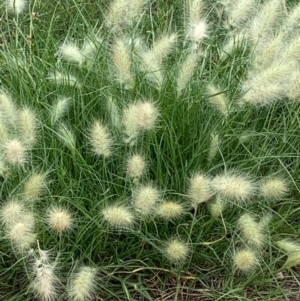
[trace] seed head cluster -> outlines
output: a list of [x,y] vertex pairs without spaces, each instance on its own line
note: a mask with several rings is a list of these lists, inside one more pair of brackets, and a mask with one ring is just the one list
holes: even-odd
[[215,193],[219,194],[223,197],[236,202],[244,202],[252,198],[256,194],[257,186],[255,182],[250,178],[244,175],[232,172],[228,172],[215,176],[211,183],[211,186]]

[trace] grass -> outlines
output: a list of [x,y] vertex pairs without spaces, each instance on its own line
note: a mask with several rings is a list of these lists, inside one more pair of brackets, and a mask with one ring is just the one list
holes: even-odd
[[[31,270],[40,248],[49,251],[49,261],[54,263],[55,274],[59,280],[55,300],[68,300],[68,287],[72,278],[81,266],[89,266],[97,269],[97,286],[92,300],[297,300],[299,285],[299,265],[282,270],[287,253],[276,246],[275,242],[284,238],[299,239],[299,114],[299,100],[287,101],[286,95],[264,107],[247,104],[240,106],[235,104],[242,96],[241,86],[252,67],[251,49],[245,45],[221,61],[220,57],[228,32],[222,25],[226,15],[219,16],[220,3],[207,1],[203,16],[209,24],[208,36],[201,44],[197,66],[187,86],[178,97],[176,90],[176,80],[180,65],[191,51],[192,43],[186,39],[184,29],[187,23],[186,4],[181,1],[161,1],[147,2],[144,11],[131,27],[124,27],[123,32],[134,40],[141,37],[149,48],[163,33],[179,32],[178,42],[162,63],[164,83],[159,89],[147,79],[147,73],[140,70],[140,62],[136,49],[131,45],[132,71],[134,75],[134,87],[127,89],[116,80],[114,61],[111,55],[117,35],[103,23],[108,10],[107,1],[88,2],[75,0],[44,2],[36,0],[30,2],[28,9],[17,15],[1,8],[0,55],[0,86],[8,92],[18,110],[28,106],[36,114],[37,126],[36,143],[29,149],[25,165],[11,166],[5,156],[6,137],[0,138],[4,169],[1,178],[1,209],[12,198],[18,199],[34,217],[36,238],[27,250],[20,252],[8,234],[9,226],[1,223],[0,272],[0,299],[9,301],[28,300],[40,300],[32,286],[36,271]],[[209,207],[215,197],[195,209],[191,208],[188,193],[188,180],[194,173],[201,172],[213,177],[230,169],[250,176],[258,182],[268,176],[281,176],[289,185],[289,192],[278,200],[267,201],[258,195],[249,202],[240,202],[226,209],[219,218],[212,219]],[[140,213],[133,210],[133,194],[138,186],[126,173],[126,160],[135,153],[143,154],[148,168],[139,184],[151,183],[160,190],[160,199],[176,201],[184,206],[184,213],[179,219],[165,221],[152,214],[146,218],[140,218]],[[259,266],[247,273],[239,272],[232,263],[235,252],[248,245],[237,227],[238,219],[244,212],[251,213],[260,220],[265,214],[271,214],[272,218],[268,226],[265,245],[258,250]],[[139,136],[133,145],[125,143],[124,127],[120,121],[124,107],[140,99],[151,99],[158,109],[159,116],[154,129]],[[56,54],[65,40],[83,44],[85,38],[96,44],[96,52],[89,65],[82,66],[59,59]],[[111,157],[103,158],[92,153],[88,131],[96,118],[103,121],[114,138]],[[133,228],[117,230],[108,226],[100,212],[111,204],[124,204],[136,214]],[[57,233],[49,226],[48,211],[60,205],[70,211],[74,219],[72,231]],[[235,108],[226,118],[211,105],[207,93],[207,85],[217,83]],[[24,195],[24,186],[33,172],[47,173],[43,191],[34,202],[29,202]],[[173,264],[165,250],[166,243],[175,236],[188,244],[189,252],[185,260]],[[0,102],[0,112],[9,137],[21,139],[17,114],[15,124],[8,118]],[[70,103],[65,113],[53,125],[53,107],[58,96],[69,97]],[[49,80],[49,76],[56,71],[69,75],[64,84]],[[209,161],[211,138],[219,134],[216,155]],[[74,75],[78,80],[74,87],[70,75]],[[62,128],[68,129],[67,135],[63,135]]]

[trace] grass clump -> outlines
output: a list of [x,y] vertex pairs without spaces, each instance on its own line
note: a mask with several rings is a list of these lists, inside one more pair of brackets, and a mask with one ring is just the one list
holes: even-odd
[[[249,300],[264,295],[265,299],[279,300],[292,298],[299,260],[298,224],[299,164],[299,26],[300,8],[280,0],[256,1],[206,1],[198,0],[176,1],[119,0],[90,3],[70,0],[51,3],[38,1],[30,2],[19,0],[3,2],[1,13],[0,82],[0,161],[1,201],[0,294],[3,300],[144,300],[165,299],[186,300],[193,298],[207,300]],[[286,281],[277,280],[280,272]]]

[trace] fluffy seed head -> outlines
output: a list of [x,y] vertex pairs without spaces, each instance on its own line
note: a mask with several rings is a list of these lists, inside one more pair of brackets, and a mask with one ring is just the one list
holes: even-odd
[[159,39],[155,41],[151,50],[153,53],[157,62],[161,63],[164,58],[169,54],[175,45],[178,37],[176,33],[174,33],[170,35],[165,35],[163,36]]
[[58,127],[57,135],[58,137],[67,148],[73,152],[76,148],[76,141],[75,136],[73,132],[66,124],[62,123],[60,123]]
[[277,246],[287,252],[287,253],[298,252],[300,251],[300,246],[299,242],[297,242],[287,239],[282,239],[284,240],[277,241],[276,244]]
[[69,284],[68,293],[71,301],[82,301],[91,300],[93,294],[94,294],[96,287],[96,269],[86,266],[84,266],[79,269],[79,271],[74,274]]
[[208,99],[214,108],[226,117],[228,114],[228,101],[226,95],[223,91],[212,84],[210,84],[207,88],[207,93],[209,97]]
[[46,185],[45,180],[46,182],[46,176],[45,174],[37,173],[33,173],[28,179],[25,183],[24,189],[24,193],[25,199],[29,201],[33,201],[37,200],[42,193]]
[[176,80],[176,88],[178,96],[180,96],[182,92],[188,85],[191,80],[198,62],[199,54],[195,52],[192,52],[187,56],[180,66]]
[[264,244],[265,238],[264,230],[263,225],[255,221],[254,217],[251,215],[247,213],[245,213],[239,218],[238,223],[238,227],[240,230],[243,237],[246,241],[248,243],[254,247],[260,247]]
[[101,121],[97,120],[95,120],[90,130],[90,133],[89,138],[92,148],[93,153],[97,155],[98,156],[102,156],[105,158],[109,157],[111,154],[111,148],[113,141],[109,132],[106,126],[103,125]]
[[16,199],[12,199],[8,201],[1,207],[0,212],[0,218],[3,224],[4,224],[8,227],[10,227],[20,222],[22,222],[31,225],[34,223],[34,218],[32,214],[26,211],[25,207],[24,206],[21,202]]
[[116,79],[120,84],[124,85],[125,89],[129,89],[133,88],[134,84],[134,76],[132,72],[131,67],[132,64],[128,46],[123,39],[117,39],[114,44],[112,50],[113,61],[115,70],[115,75]]
[[5,91],[4,90],[0,90],[0,112],[1,120],[2,118],[4,124],[6,125],[8,124],[14,128],[16,127],[17,121],[17,116],[18,116],[16,107],[15,106],[14,102],[10,95]]
[[8,230],[7,235],[14,245],[19,251],[22,251],[30,248],[30,246],[34,243],[36,238],[36,234],[34,232],[33,234],[34,221],[27,220],[24,222],[19,222],[15,224],[8,228]]
[[288,239],[285,239],[278,241],[275,243],[278,247],[287,252],[287,259],[282,268],[289,268],[294,266],[300,264],[300,246],[299,242],[292,241]]
[[136,104],[130,104],[128,107],[123,110],[123,115],[122,122],[124,126],[124,131],[128,138],[129,143],[131,140],[136,138],[139,132],[138,119],[138,108]]
[[165,249],[165,254],[170,261],[173,262],[177,263],[184,260],[187,256],[189,252],[189,248],[188,244],[181,241],[176,238],[175,238],[173,239],[172,239],[166,244]]
[[283,198],[287,194],[289,190],[287,181],[281,178],[277,178],[275,177],[273,178],[267,179],[263,181],[262,182],[260,186],[260,194],[263,198],[268,199],[278,199]]
[[226,173],[218,175],[212,180],[211,185],[212,189],[217,193],[219,193],[221,197],[227,198],[231,200],[239,202],[243,202],[248,200],[255,195],[256,191],[256,186],[255,182],[248,177],[243,175],[232,172],[226,172]]
[[208,154],[208,160],[211,161],[213,160],[218,153],[221,142],[220,136],[217,134],[213,134],[211,138],[210,146]]
[[262,105],[266,105],[270,104],[275,101],[281,97],[286,95],[291,85],[289,80],[291,76],[291,70],[294,70],[294,60],[289,60],[285,61],[281,60],[276,60],[266,68],[255,70],[249,73],[248,77],[242,84],[242,92],[244,93],[239,103],[241,105],[248,103],[258,106]]
[[178,218],[183,214],[184,210],[183,206],[182,205],[172,201],[164,201],[163,203],[159,205],[156,212],[158,216],[166,220],[170,220]]
[[50,82],[60,85],[72,86],[73,87],[80,89],[82,86],[78,79],[74,76],[68,73],[69,74],[65,74],[61,72],[57,71],[50,73],[47,78]]
[[48,223],[53,231],[58,232],[64,232],[68,231],[72,229],[73,223],[73,219],[71,214],[67,209],[59,207],[55,207],[48,211],[47,219]]
[[154,103],[147,101],[143,102],[141,102],[137,103],[138,127],[143,131],[148,131],[154,129],[158,116],[159,115],[158,110],[154,104]]
[[159,199],[159,192],[156,188],[149,184],[149,185],[139,187],[133,194],[133,201],[135,209],[139,212],[144,216],[151,214],[155,208],[157,203]]
[[239,0],[235,1],[229,1],[228,5],[225,6],[225,10],[228,16],[228,25],[229,25],[236,28],[240,28],[245,22],[249,17],[251,14],[252,7],[254,2],[253,0]]
[[284,32],[289,33],[294,29],[298,29],[299,28],[300,14],[300,3],[297,4],[297,5],[293,7],[285,21],[283,25],[281,26],[284,28],[282,28]]
[[144,102],[140,102],[131,104],[126,108],[124,109],[123,114],[123,122],[125,133],[128,137],[129,142],[136,138],[139,133],[143,131],[148,131],[154,129],[159,114],[158,110],[152,102],[146,101]]
[[130,1],[124,0],[115,0],[111,1],[106,13],[105,25],[113,32],[124,30],[127,26],[131,26],[135,20],[141,16],[144,6],[147,0],[134,0]]
[[24,144],[28,147],[32,147],[35,142],[36,138],[36,131],[37,127],[36,118],[34,112],[30,109],[25,107],[19,111],[18,118],[18,123],[20,136]]
[[206,36],[207,38],[207,23],[204,21],[202,20],[195,23],[191,24],[188,32],[188,37],[193,41],[197,43],[200,43]]
[[22,13],[25,9],[27,5],[27,1],[23,0],[6,0],[6,6],[8,10],[17,14],[18,14]]
[[209,200],[213,193],[212,194],[211,184],[210,186],[211,181],[207,176],[202,173],[196,173],[189,179],[188,196],[191,202],[191,205],[195,208],[201,203],[205,202]]
[[109,114],[111,123],[114,128],[118,129],[118,131],[120,130],[122,125],[121,124],[121,119],[118,104],[117,106],[116,100],[115,100],[111,97],[110,96],[107,100],[107,107]]
[[54,300],[54,299],[57,294],[56,286],[57,282],[57,280],[54,274],[54,270],[53,265],[50,264],[40,259],[36,259],[34,267],[35,272],[36,276],[35,279],[32,284],[32,287],[36,295],[43,300]]
[[106,207],[106,208],[102,210],[102,214],[104,219],[110,226],[121,229],[124,228],[132,227],[134,223],[134,216],[130,209],[128,207],[121,205],[111,205]]
[[5,142],[3,146],[6,161],[11,165],[16,166],[21,166],[25,164],[27,158],[26,153],[26,149],[24,145],[20,140],[16,139],[12,139]]
[[263,43],[264,39],[274,30],[274,26],[280,15],[284,10],[282,7],[282,0],[270,0],[263,3],[254,17],[251,21],[247,30],[247,33],[251,41],[255,46],[257,42]]
[[51,125],[53,126],[67,111],[69,107],[71,99],[67,97],[59,97],[54,104],[51,111]]
[[62,58],[63,59],[69,62],[71,62],[79,64],[79,65],[82,64],[84,58],[83,57],[79,48],[75,43],[70,42],[66,42],[62,45],[61,45],[59,50],[57,54],[61,56]]
[[237,268],[243,272],[248,272],[252,270],[258,263],[258,261],[255,252],[249,249],[242,249],[235,253],[233,260],[234,264]]
[[137,154],[132,156],[128,159],[126,168],[127,174],[130,177],[136,179],[140,178],[144,173],[145,171],[146,165],[145,161],[143,157]]
[[150,83],[151,83],[159,90],[162,86],[164,79],[161,62],[157,58],[154,52],[150,50],[140,50],[139,53],[141,63],[139,67],[140,68],[142,72],[146,73],[145,76]]
[[225,200],[219,196],[217,195],[216,199],[214,201],[210,203],[209,208],[211,215],[214,218],[216,218],[220,216],[226,208],[227,204]]
[[199,21],[202,17],[203,12],[204,4],[203,0],[186,0],[187,16],[187,23],[189,24],[193,24]]

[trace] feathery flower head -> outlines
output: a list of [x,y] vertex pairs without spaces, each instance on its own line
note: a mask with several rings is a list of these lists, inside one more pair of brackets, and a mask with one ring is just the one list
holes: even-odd
[[60,207],[57,206],[50,209],[47,215],[47,219],[48,223],[53,231],[58,232],[64,232],[68,231],[72,229],[73,223],[73,219],[71,213],[67,209]]
[[53,104],[51,112],[51,125],[53,126],[67,111],[70,105],[71,100],[70,98],[61,96],[62,97],[58,97],[55,103]]
[[291,76],[291,70],[294,70],[295,62],[294,60],[276,60],[271,64],[263,69],[255,70],[249,74],[247,79],[242,83],[242,92],[244,93],[238,104],[241,105],[248,103],[258,106],[263,105],[268,105],[275,101],[281,97],[286,96],[287,92],[286,91],[290,89],[291,84],[289,80]]
[[110,2],[110,4],[106,14],[105,25],[113,32],[124,30],[127,26],[131,26],[135,20],[141,16],[144,6],[147,0],[130,0],[132,1],[124,0],[115,0]]
[[25,9],[27,5],[27,1],[25,0],[6,0],[6,6],[8,10],[17,14],[18,14],[22,13]]
[[162,86],[164,79],[161,62],[159,60],[156,56],[155,52],[154,52],[150,50],[140,49],[139,51],[139,55],[141,63],[139,67],[141,71],[145,73],[145,75],[146,79],[150,82],[159,90]]
[[222,214],[226,208],[227,204],[227,202],[222,198],[218,195],[217,195],[215,200],[209,204],[209,210],[213,218],[216,218],[222,215]]
[[287,255],[288,257],[286,261],[283,265],[282,268],[289,268],[294,266],[300,263],[300,243],[298,242],[292,241],[288,239],[284,239],[279,241],[278,241],[275,243],[278,247],[287,252]]
[[165,254],[170,261],[176,263],[178,263],[182,261],[187,257],[190,250],[189,251],[189,247],[187,243],[183,242],[176,238],[174,238],[167,242],[164,250]]
[[14,128],[16,128],[15,127],[17,123],[17,110],[15,106],[14,102],[11,97],[4,89],[0,90],[0,115],[2,119],[3,117],[4,124],[8,124]]
[[199,53],[198,53],[194,51],[190,53],[189,53],[185,59],[181,64],[178,73],[176,80],[176,89],[178,96],[180,96],[182,92],[188,85],[191,80],[198,62],[199,57]]
[[123,110],[123,123],[125,130],[125,132],[128,137],[129,142],[136,138],[139,133],[143,131],[148,131],[154,129],[157,119],[159,115],[158,109],[156,107],[153,102],[147,101],[143,101],[145,102],[140,101],[140,102],[130,104],[128,107]]
[[278,19],[284,10],[282,7],[282,0],[270,0],[265,2],[259,7],[255,16],[250,20],[249,26],[247,30],[247,34],[254,45],[259,42],[263,43],[266,37],[274,30],[275,24]]
[[60,123],[58,127],[57,136],[66,147],[73,152],[76,148],[76,141],[74,133],[71,130],[65,123]]
[[263,198],[268,199],[278,199],[283,198],[287,194],[289,190],[287,181],[282,178],[276,177],[272,178],[270,178],[263,181],[262,182],[260,186],[260,194]]
[[112,53],[116,79],[120,84],[124,85],[125,89],[132,89],[134,85],[134,76],[132,72],[131,67],[132,63],[129,50],[128,48],[128,44],[123,40],[125,39],[118,38],[114,43],[112,49]]
[[221,142],[221,140],[219,134],[214,133],[213,135],[212,133],[211,139],[210,146],[208,154],[208,160],[211,161],[214,159],[218,152]]
[[102,156],[105,158],[109,157],[111,154],[111,148],[113,141],[109,132],[106,126],[103,125],[101,121],[97,120],[95,120],[90,130],[89,138],[93,153],[97,155],[98,156]]
[[260,247],[263,245],[265,241],[265,237],[263,224],[261,224],[255,221],[255,218],[250,214],[246,213],[242,215],[241,215],[238,221],[238,228],[239,228],[241,232],[243,237],[246,241],[248,243],[254,247]]
[[124,128],[125,134],[126,134],[128,138],[128,142],[136,138],[139,132],[138,119],[138,108],[136,104],[134,103],[130,104],[129,105],[129,106],[123,110],[123,116],[122,121]]
[[18,112],[18,125],[20,136],[24,144],[28,147],[32,147],[35,142],[36,138],[36,130],[37,126],[36,117],[34,113],[31,109],[25,107]]
[[175,33],[170,34],[172,35],[164,35],[159,39],[154,41],[152,48],[150,51],[152,52],[154,56],[156,61],[160,64],[161,64],[162,60],[171,52],[177,41],[178,37],[179,36]]
[[33,201],[37,200],[42,193],[46,185],[46,174],[38,173],[34,172],[28,179],[25,183],[24,188],[24,195],[26,200],[29,201]]
[[240,28],[247,20],[251,15],[251,11],[253,7],[254,1],[252,0],[236,0],[234,1],[229,1],[228,5],[225,5],[225,9],[228,16],[228,25],[236,28]]
[[133,194],[133,203],[135,208],[142,216],[146,216],[152,213],[154,210],[156,206],[160,196],[160,194],[157,188],[156,188],[150,184],[144,186],[140,186]]
[[0,219],[5,226],[10,227],[20,222],[21,222],[25,223],[29,225],[33,225],[34,223],[34,218],[32,214],[26,210],[25,206],[18,200],[14,198],[5,203],[1,208],[0,211]]
[[204,4],[203,0],[186,0],[187,16],[188,24],[193,24],[197,22],[203,17],[202,14],[203,12]]
[[110,120],[113,127],[119,131],[121,130],[121,126],[122,126],[120,118],[119,108],[117,104],[116,103],[116,99],[115,101],[112,97],[108,97],[107,102],[107,109],[109,113],[110,117]]
[[228,109],[228,100],[225,93],[220,89],[215,86],[216,85],[210,84],[207,88],[208,99],[210,103],[211,103],[213,107],[226,117],[227,117],[229,112]]
[[136,154],[132,156],[127,160],[126,172],[127,170],[127,175],[132,178],[137,179],[141,177],[144,173],[146,168],[146,164],[144,158],[141,156],[137,154]]
[[57,281],[57,280],[54,275],[53,266],[48,263],[47,264],[38,259],[36,259],[34,267],[35,269],[36,277],[34,281],[32,282],[31,286],[35,294],[42,300],[54,300],[57,294],[56,286],[55,285]]
[[290,32],[294,29],[298,29],[299,28],[300,14],[300,3],[299,3],[291,9],[287,17],[284,21],[284,24],[282,24],[282,30],[287,34],[292,33]]
[[79,48],[75,43],[71,42],[64,42],[60,47],[57,53],[60,57],[66,61],[76,63],[80,65],[82,64],[84,59],[81,52]]
[[108,9],[106,14],[105,25],[113,31],[120,30],[122,24],[126,23],[126,19],[124,18],[126,15],[127,10],[128,12],[129,1],[123,0],[115,0],[111,1]]
[[178,218],[183,214],[184,210],[183,206],[181,204],[171,201],[165,201],[159,205],[156,211],[156,214],[160,217],[166,220],[170,220]]
[[205,174],[201,173],[196,173],[189,179],[188,192],[188,196],[191,202],[191,205],[196,208],[199,204],[208,201],[213,194],[213,192],[211,188],[211,181]]
[[30,219],[26,219],[26,221],[19,222],[15,224],[8,228],[7,236],[18,250],[21,251],[29,249],[31,245],[35,242],[36,236],[36,235],[33,231],[34,224],[34,220]]
[[197,43],[200,43],[204,38],[208,36],[207,33],[207,31],[208,27],[206,22],[202,20],[189,25],[191,26],[190,27],[188,33],[188,37],[193,41]]
[[234,266],[236,267],[243,272],[248,272],[252,270],[258,263],[258,261],[255,252],[250,249],[241,249],[235,253],[233,258]]
[[54,83],[54,84],[71,86],[76,88],[80,89],[82,86],[78,79],[74,76],[68,73],[69,74],[65,74],[61,72],[57,71],[50,73],[49,74],[47,78],[50,82]]
[[82,301],[91,300],[92,297],[95,292],[96,287],[97,285],[96,281],[96,277],[97,269],[86,266],[84,266],[79,269],[79,271],[74,274],[69,284],[68,290],[68,294],[70,298],[70,300],[75,301]]
[[119,205],[111,205],[106,207],[106,208],[102,210],[102,214],[105,221],[106,222],[111,226],[119,229],[132,227],[134,223],[135,218],[133,213],[132,212],[127,206]]
[[248,200],[255,195],[257,186],[256,184],[249,176],[240,174],[231,171],[215,176],[211,183],[212,189],[222,197],[227,198],[234,201],[240,202],[244,202]]
[[137,103],[138,127],[143,131],[148,131],[154,129],[159,113],[157,108],[153,102],[147,101],[141,101]]
[[21,166],[25,164],[27,160],[27,158],[26,149],[24,145],[20,140],[16,139],[11,139],[13,140],[7,140],[4,144],[3,146],[5,158],[7,162],[11,165],[16,166]]
[[58,281],[54,273],[54,265],[49,263],[48,252],[41,250],[38,245],[39,255],[40,258],[36,258],[34,262],[33,269],[35,276],[35,278],[31,284],[32,289],[37,296],[43,300],[48,300],[46,301],[54,300],[57,294],[57,288]]

